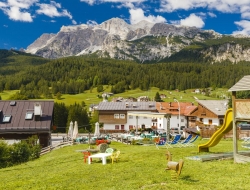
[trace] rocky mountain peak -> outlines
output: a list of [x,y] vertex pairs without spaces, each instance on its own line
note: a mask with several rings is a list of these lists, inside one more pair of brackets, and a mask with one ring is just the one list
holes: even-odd
[[60,30],[57,34],[44,34],[31,44],[27,48],[26,52],[36,54],[43,57],[50,58],[57,58],[71,56],[77,56],[89,54],[93,54],[99,57],[106,57],[118,59],[133,60],[140,62],[156,62],[171,58],[175,60],[184,55],[199,56],[207,60],[213,60],[210,62],[219,62],[225,60],[229,60],[233,62],[247,61],[250,56],[250,46],[246,45],[250,40],[249,36],[238,35],[236,36],[228,36],[222,35],[212,30],[203,30],[195,27],[179,26],[162,23],[151,23],[144,20],[131,25],[119,18],[113,18],[98,25],[88,25],[84,24],[71,26],[62,26]]
[[123,20],[119,18],[113,18],[111,19],[106,21],[100,24],[98,28],[108,31],[111,34],[117,34],[115,35],[119,34],[120,38],[123,40],[125,40],[128,33],[131,29],[130,30],[130,25]]
[[26,52],[29,53],[35,54],[38,50],[46,46],[48,43],[56,34],[50,33],[51,34],[45,33],[43,34],[36,40],[30,45],[27,47]]

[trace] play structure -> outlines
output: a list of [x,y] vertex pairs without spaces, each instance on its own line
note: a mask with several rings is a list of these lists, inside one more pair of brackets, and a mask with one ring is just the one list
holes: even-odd
[[224,119],[224,123],[223,124],[220,128],[220,129],[215,132],[207,143],[199,145],[198,146],[199,152],[209,152],[209,147],[212,147],[218,144],[223,136],[227,133],[233,129],[233,113],[232,109],[228,109],[226,112]]
[[238,151],[237,127],[238,124],[243,122],[244,123],[250,123],[250,99],[237,99],[236,94],[237,92],[244,91],[250,91],[250,75],[246,75],[248,76],[245,76],[240,80],[233,86],[227,91],[232,92],[232,109],[227,110],[224,120],[224,122],[223,126],[219,130],[215,132],[211,139],[206,143],[198,146],[200,152],[205,151],[203,152],[207,152],[209,151],[209,147],[212,147],[216,145],[220,141],[224,134],[228,132],[232,129],[233,131],[233,154],[234,162],[237,163],[243,163],[250,162],[250,153],[248,154],[242,154],[242,153]]
[[179,176],[180,176],[183,166],[184,162],[181,158],[181,160],[179,160],[179,162],[172,161],[172,156],[170,152],[168,150],[166,153],[166,159],[168,160],[166,169],[164,170],[170,170],[171,178],[172,181],[177,181]]

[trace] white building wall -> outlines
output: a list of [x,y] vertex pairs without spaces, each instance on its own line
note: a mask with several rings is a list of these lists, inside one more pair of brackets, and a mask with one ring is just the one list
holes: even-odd
[[[180,122],[180,126],[184,126],[187,127],[187,118],[184,116],[180,116],[180,121],[179,120],[179,116],[177,115],[171,115],[170,122],[170,128],[178,128],[179,126],[179,122]],[[158,118],[158,126],[156,126],[160,129],[161,128],[165,130],[167,129],[167,119],[165,118]]]
[[[115,125],[119,125],[119,129],[121,129],[121,124],[117,123],[118,124],[107,124],[105,122],[103,126],[104,130],[115,130]],[[126,126],[126,124],[124,124],[124,129]]]
[[[119,129],[121,130],[121,125],[124,125],[124,130],[130,131],[129,130],[129,126],[132,125],[136,130],[137,121],[138,123],[138,129],[142,127],[142,125],[145,125],[145,128],[151,128],[151,126],[158,126],[156,127],[160,130],[167,130],[167,120],[164,116],[164,118],[157,118],[157,122],[152,122],[152,118],[150,117],[138,116],[138,122],[136,116],[133,115],[129,116],[127,114],[127,123],[125,124],[118,124],[120,123],[114,124],[108,124],[104,123],[104,130],[115,130],[115,125],[119,125]],[[179,125],[179,116],[177,115],[171,115],[170,122],[170,128],[177,128]],[[181,116],[180,118],[181,124],[180,126],[184,126],[187,127],[187,121],[185,116]],[[149,113],[151,113],[150,111]],[[182,120],[183,118],[183,122]]]
[[211,125],[220,126],[219,125],[219,119],[217,118],[203,118],[203,124],[208,125],[210,125],[209,122],[209,120],[212,120],[212,124]]
[[[151,128],[152,124],[152,118],[150,117],[138,116],[130,115],[132,116],[127,116],[127,122],[126,126],[127,124],[126,130],[129,130],[129,126],[131,125],[135,127],[135,129],[137,124],[139,129],[140,128],[141,128],[142,125],[145,125],[145,128]],[[137,116],[138,118],[138,119],[137,121]],[[147,112],[150,113],[152,112]]]

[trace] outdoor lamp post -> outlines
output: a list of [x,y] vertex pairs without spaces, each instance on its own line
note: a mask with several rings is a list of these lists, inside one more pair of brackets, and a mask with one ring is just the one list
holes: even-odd
[[180,135],[181,120],[180,119],[180,105],[178,100],[176,99],[173,100],[178,103],[179,117],[179,124],[178,131]]
[[163,116],[167,119],[167,139],[165,140],[169,141],[170,139],[169,140],[170,134],[170,123],[171,113],[168,113]]
[[136,116],[136,134],[137,136],[138,128],[138,116]]

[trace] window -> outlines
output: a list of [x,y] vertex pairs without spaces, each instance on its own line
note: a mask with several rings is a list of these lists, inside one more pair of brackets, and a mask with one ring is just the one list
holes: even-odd
[[129,115],[129,119],[133,119],[133,116],[131,115]]
[[184,122],[184,119],[181,119],[181,122]]
[[26,114],[25,119],[28,120],[32,120],[33,116],[33,112],[26,112]]
[[115,129],[118,130],[119,130],[119,125],[115,125]]
[[4,115],[3,120],[4,123],[10,122],[11,118],[11,115]]
[[117,119],[119,119],[119,114],[114,114],[114,118]]
[[129,125],[129,129],[132,130],[133,129],[133,125]]
[[10,106],[15,106],[16,104],[16,102],[15,101],[11,101],[10,104]]
[[146,119],[148,118],[144,116],[144,119]]
[[212,121],[213,120],[209,119],[209,125],[212,125]]
[[120,114],[120,118],[123,119],[125,119],[125,114]]
[[124,125],[121,125],[121,130],[124,130]]

